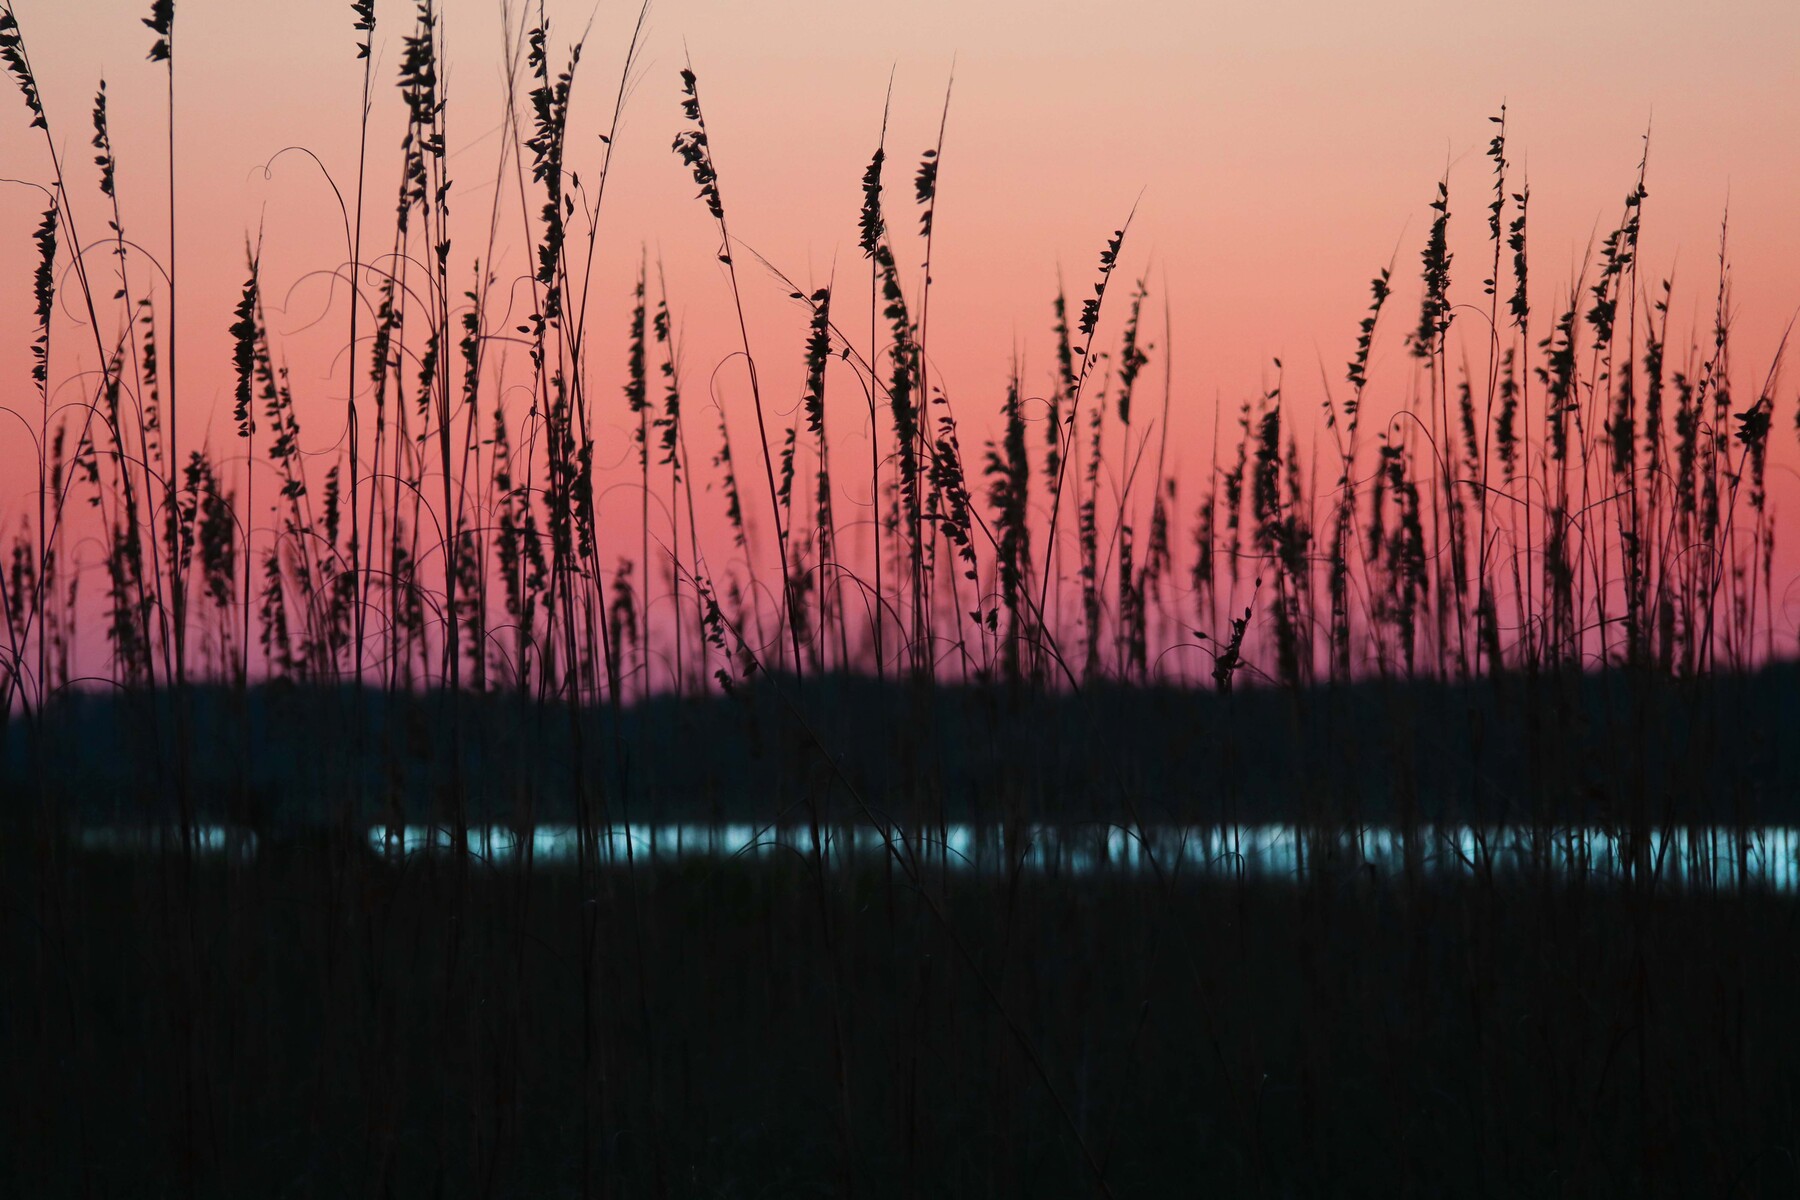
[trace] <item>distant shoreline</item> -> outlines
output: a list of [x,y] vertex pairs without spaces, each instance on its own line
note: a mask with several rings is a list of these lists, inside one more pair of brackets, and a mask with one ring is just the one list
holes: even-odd
[[108,691],[69,695],[31,723],[8,723],[1,780],[25,813],[42,802],[86,822],[153,820],[178,814],[184,778],[195,817],[253,827],[320,821],[452,820],[494,823],[574,820],[583,804],[616,820],[763,820],[797,804],[823,804],[840,821],[864,803],[900,819],[1073,821],[1094,818],[1213,823],[1338,819],[1380,822],[1526,821],[1779,824],[1800,819],[1800,756],[1784,751],[1784,731],[1800,725],[1800,664],[1780,663],[1688,681],[1626,671],[1455,683],[1376,681],[1298,691],[1241,687],[1230,695],[1188,688],[1112,685],[1049,695],[995,686],[914,686],[851,676],[759,680],[730,696],[658,697],[614,710],[471,691],[460,696],[461,758],[450,754],[447,694],[272,685],[190,688],[185,756],[172,735],[170,695]]

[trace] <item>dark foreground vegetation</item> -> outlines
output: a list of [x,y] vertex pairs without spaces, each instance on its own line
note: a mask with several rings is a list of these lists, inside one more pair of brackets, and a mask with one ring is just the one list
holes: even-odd
[[[956,869],[912,851],[832,862],[802,835],[773,856],[503,862],[447,851],[377,854],[369,823],[725,820],[921,831],[949,819],[1008,823],[1291,821],[1318,832],[1469,819],[1555,829],[1576,820],[1619,831],[1791,820],[1793,667],[1686,682],[1613,674],[1461,685],[1371,683],[1315,692],[1098,689],[1062,696],[768,677],[725,698],[577,712],[466,694],[462,770],[433,738],[450,699],[274,687],[190,694],[198,746],[184,807],[175,796],[168,696],[72,699],[11,739],[3,868],[0,1116],[9,1132],[0,1185],[18,1195],[578,1196],[936,1195],[1607,1196],[1783,1195],[1800,1186],[1799,1033],[1790,1001],[1800,913],[1792,895],[1727,879],[1680,880],[1664,865],[1614,875],[1473,871],[1453,879],[1332,859],[1263,880],[1152,861],[1146,870]],[[259,840],[209,853],[180,837],[134,852],[83,849],[79,830],[127,821],[180,831],[185,820],[240,823]]]
[[1268,887],[1161,880],[931,879],[915,887],[891,869],[816,876],[806,864],[705,864],[599,872],[507,872],[451,857],[388,865],[348,848],[262,857],[250,865],[29,853],[7,840],[1,1087],[7,1136],[0,1186],[17,1196],[1075,1196],[1789,1196],[1800,1184],[1793,1006],[1794,904],[1753,893],[1676,898],[1646,890],[1467,886],[1433,889],[1355,876]]

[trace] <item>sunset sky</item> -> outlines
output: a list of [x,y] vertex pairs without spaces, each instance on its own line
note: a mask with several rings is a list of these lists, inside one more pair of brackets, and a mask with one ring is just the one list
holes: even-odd
[[[658,0],[629,97],[603,216],[592,309],[594,371],[622,375],[629,294],[641,244],[664,261],[683,331],[690,393],[733,351],[734,333],[712,225],[668,143],[680,126],[677,70],[696,69],[733,234],[804,284],[868,288],[855,237],[861,173],[876,142],[891,71],[890,219],[897,232],[914,229],[909,176],[934,134],[953,71],[933,272],[931,356],[975,447],[990,429],[1014,348],[1026,359],[1028,389],[1040,395],[1050,367],[1050,304],[1060,270],[1073,297],[1086,293],[1102,243],[1137,203],[1118,280],[1149,277],[1154,346],[1149,378],[1160,407],[1165,301],[1173,324],[1173,466],[1208,460],[1217,397],[1232,414],[1284,358],[1297,413],[1317,412],[1321,372],[1339,388],[1373,273],[1394,258],[1397,296],[1377,343],[1372,407],[1396,410],[1412,385],[1401,335],[1416,319],[1418,257],[1437,180],[1449,169],[1456,300],[1485,307],[1488,117],[1507,103],[1515,187],[1530,175],[1535,296],[1543,329],[1588,246],[1613,226],[1650,129],[1644,284],[1675,273],[1677,328],[1709,329],[1719,226],[1729,200],[1739,391],[1752,398],[1800,298],[1800,72],[1800,8],[1781,0],[1544,0],[1489,6],[1381,0],[1358,4],[915,0],[906,4]],[[333,195],[310,158],[276,151],[302,145],[353,190],[360,77],[347,1],[182,0],[178,7],[176,123],[183,439],[229,440],[230,313],[244,276],[244,240],[261,227],[273,326],[293,369],[308,450],[331,449],[341,434],[343,312],[321,275],[348,258]],[[17,0],[16,7],[89,239],[105,231],[87,142],[93,89],[107,76],[127,231],[158,256],[166,249],[164,73],[146,60],[148,0]],[[503,51],[498,0],[447,0],[449,119],[461,279],[483,249],[499,148]],[[592,180],[636,7],[549,3],[555,62],[593,14],[578,81],[570,166]],[[0,186],[0,368],[33,426],[37,406],[26,385],[32,230],[45,204],[38,191]],[[380,0],[365,255],[390,238],[402,114],[392,83],[412,5]],[[805,312],[741,253],[756,355],[784,413],[797,402]],[[43,142],[10,84],[0,96],[0,175],[47,183],[52,174]],[[1776,504],[1795,494],[1794,387],[1780,389],[1774,453]],[[20,513],[36,490],[28,448],[8,437],[0,508]],[[68,386],[93,360],[67,312],[57,330],[52,379]],[[517,191],[508,185],[500,257],[517,274],[526,255]],[[850,455],[867,419],[845,384],[837,400]],[[603,462],[628,454],[623,404]],[[900,265],[915,279],[923,248],[900,238]]]

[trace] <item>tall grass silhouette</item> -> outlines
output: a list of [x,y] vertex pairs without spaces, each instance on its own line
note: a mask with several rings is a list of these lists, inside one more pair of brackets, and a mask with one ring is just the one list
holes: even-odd
[[[1773,649],[1765,472],[1780,356],[1750,404],[1733,407],[1728,257],[1721,235],[1716,329],[1671,369],[1668,284],[1639,277],[1643,169],[1614,228],[1541,337],[1532,330],[1526,239],[1529,192],[1508,192],[1504,112],[1492,143],[1487,332],[1454,344],[1449,181],[1431,199],[1416,326],[1402,336],[1417,366],[1417,395],[1379,416],[1374,449],[1363,438],[1371,355],[1395,279],[1384,267],[1344,375],[1350,394],[1323,402],[1328,448],[1304,453],[1279,379],[1250,402],[1185,532],[1166,464],[1167,413],[1136,420],[1132,399],[1161,350],[1144,329],[1153,290],[1138,282],[1109,350],[1102,307],[1129,225],[1109,238],[1071,331],[1058,297],[1039,498],[977,496],[946,391],[926,378],[929,268],[910,299],[885,211],[882,148],[865,174],[861,234],[879,314],[861,340],[838,324],[831,287],[789,289],[807,313],[802,424],[755,423],[774,545],[752,546],[727,428],[715,459],[743,560],[728,582],[741,628],[782,632],[774,669],[886,672],[891,629],[910,675],[992,680],[1001,672],[1001,618],[1029,645],[1030,676],[1043,681],[1204,677],[1192,629],[1218,634],[1217,572],[1263,580],[1246,660],[1262,678],[1292,686],[1375,674],[1466,680],[1491,673],[1655,664],[1667,674],[1749,666]],[[351,361],[368,356],[345,401],[343,451],[296,459],[298,406],[262,313],[257,247],[235,318],[236,421],[248,455],[277,469],[287,514],[266,546],[203,447],[182,459],[166,391],[177,386],[166,295],[114,295],[135,310],[109,343],[85,257],[70,257],[67,301],[94,308],[102,378],[91,401],[38,424],[45,480],[59,430],[72,468],[46,489],[29,552],[19,551],[7,691],[14,707],[51,696],[49,624],[70,614],[44,579],[67,505],[79,499],[114,514],[107,642],[119,682],[185,684],[191,633],[207,640],[206,679],[279,677],[624,699],[701,677],[647,668],[687,624],[680,596],[706,584],[694,521],[687,563],[672,553],[682,438],[674,333],[665,295],[653,323],[645,269],[627,337],[625,410],[637,444],[638,537],[597,545],[587,292],[606,174],[577,201],[562,154],[581,45],[553,75],[547,28],[513,18],[515,161],[536,191],[534,309],[521,326],[540,420],[510,410],[489,357],[511,338],[487,311],[495,265],[454,281],[435,14],[423,6],[405,43],[398,88],[408,121],[391,253],[363,261],[365,117],[344,275],[369,298],[345,305]],[[826,396],[839,377],[888,418],[869,479],[885,507],[876,551],[864,563],[836,536]],[[48,392],[60,249],[79,233],[60,159],[52,158],[51,205],[38,232],[36,387]],[[737,258],[691,69],[679,81],[686,127],[674,145],[718,227],[735,306]],[[212,587],[210,615],[188,611],[192,543],[202,506],[214,512],[214,552],[262,563],[262,589]],[[117,256],[148,254],[120,226],[103,85],[93,135]],[[668,396],[656,424],[668,480],[652,480],[648,350],[653,325]],[[47,126],[16,20],[8,28],[8,62],[35,122]],[[916,176],[923,253],[928,256],[941,159],[930,149]],[[491,637],[491,594],[505,591],[511,651]],[[752,413],[762,411],[754,347],[739,324]],[[613,646],[611,607],[630,599],[629,646]],[[1019,420],[1040,406],[1022,377]],[[1153,588],[1166,610],[1152,623],[1145,604]],[[585,247],[567,223],[588,212]],[[810,503],[794,504],[803,469]]]

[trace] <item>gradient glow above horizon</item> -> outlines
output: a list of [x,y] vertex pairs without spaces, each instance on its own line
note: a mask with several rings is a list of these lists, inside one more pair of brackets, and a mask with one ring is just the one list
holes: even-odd
[[[1325,382],[1339,388],[1372,275],[1393,260],[1400,310],[1377,343],[1370,405],[1397,410],[1412,387],[1402,340],[1436,182],[1449,170],[1456,300],[1484,306],[1488,118],[1506,103],[1515,182],[1531,182],[1534,291],[1544,312],[1614,222],[1650,133],[1643,281],[1676,278],[1675,328],[1709,331],[1721,224],[1728,206],[1739,388],[1757,388],[1800,301],[1800,71],[1800,7],[1772,0],[1732,4],[1668,0],[1446,6],[1413,0],[1245,5],[922,0],[904,5],[658,0],[627,106],[603,214],[593,296],[591,367],[603,382],[623,375],[626,318],[641,245],[665,263],[692,390],[734,350],[715,232],[668,143],[679,126],[677,70],[697,71],[734,235],[806,286],[867,278],[855,244],[860,175],[877,140],[891,74],[890,150],[896,236],[911,224],[897,199],[936,131],[952,74],[933,271],[931,359],[975,446],[990,429],[1015,351],[1034,394],[1048,382],[1050,307],[1060,272],[1073,297],[1085,294],[1103,240],[1137,207],[1117,279],[1150,281],[1153,387],[1172,368],[1171,469],[1208,461],[1219,405],[1225,425],[1283,359],[1293,409],[1310,422]],[[272,329],[292,365],[308,451],[337,446],[344,392],[340,317],[325,274],[347,259],[337,201],[316,165],[290,145],[315,153],[345,190],[355,181],[360,83],[348,4],[180,0],[176,108],[183,441],[230,439],[230,313],[244,278],[245,239],[261,236]],[[163,72],[146,61],[148,1],[20,0],[15,4],[88,237],[104,230],[87,138],[95,84],[107,76],[126,226],[159,257],[167,246]],[[464,222],[452,269],[471,274],[495,189],[503,62],[499,0],[445,0],[453,212]],[[569,166],[594,173],[636,5],[548,3],[555,63],[592,17],[577,88]],[[0,193],[0,370],[27,394],[31,245],[43,195],[9,184]],[[382,244],[397,179],[401,106],[391,86],[411,3],[380,0],[368,199],[375,245]],[[752,265],[743,271],[759,361],[786,413],[797,403],[804,312]],[[0,176],[48,183],[50,160],[10,83],[0,94]],[[1791,386],[1780,388],[1770,487],[1778,509],[1800,493]],[[0,508],[10,521],[35,492],[29,444],[0,442]],[[66,387],[93,364],[79,337],[58,333],[51,378]],[[500,263],[525,262],[524,220],[513,194],[500,222]],[[629,442],[622,404],[601,460],[622,462]]]

